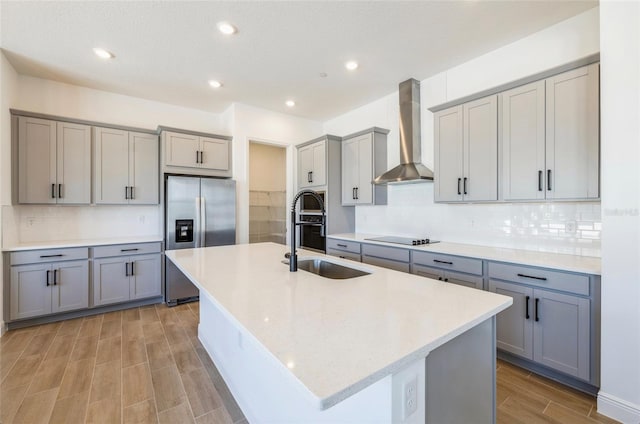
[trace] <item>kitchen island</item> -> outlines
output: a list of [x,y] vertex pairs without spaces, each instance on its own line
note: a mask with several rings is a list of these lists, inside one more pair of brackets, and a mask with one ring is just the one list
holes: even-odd
[[402,422],[413,423],[436,422],[495,422],[495,315],[512,304],[511,298],[373,266],[360,264],[299,250],[299,262],[306,257],[318,257],[371,273],[364,276],[343,280],[328,279],[302,270],[292,274],[282,261],[288,247],[271,243],[167,251],[166,255],[200,289],[200,314],[199,337],[250,422]]

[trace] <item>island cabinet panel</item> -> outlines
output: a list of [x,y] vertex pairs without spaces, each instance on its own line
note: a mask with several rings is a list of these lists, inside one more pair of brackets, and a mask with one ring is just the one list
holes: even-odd
[[88,289],[88,260],[64,261],[59,260],[54,262],[19,265],[11,266],[10,297],[10,320],[16,320],[86,308],[89,300]]
[[497,346],[501,349],[585,381],[595,382],[598,376],[592,374],[592,352],[596,352],[593,336],[592,316],[593,312],[591,283],[588,276],[566,272],[490,262],[489,267],[489,290],[501,294],[511,296],[514,302],[512,307],[497,315]]
[[25,204],[89,204],[91,200],[91,134],[89,126],[22,116],[18,116],[18,202]]
[[157,136],[151,134],[131,132],[116,129],[94,127],[94,158],[95,162],[94,171],[94,195],[96,204],[157,204],[159,200],[159,145]]

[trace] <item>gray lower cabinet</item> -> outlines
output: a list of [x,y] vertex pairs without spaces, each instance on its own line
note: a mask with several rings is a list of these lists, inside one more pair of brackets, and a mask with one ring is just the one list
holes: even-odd
[[93,274],[93,305],[98,306],[157,296],[161,296],[161,280],[160,243],[147,243],[143,244],[108,246],[94,249]]
[[361,243],[352,241],[347,241],[339,239],[334,239],[327,236],[326,245],[326,254],[334,256],[344,259],[355,260],[353,261],[361,262]]
[[[583,280],[583,284],[563,284],[563,276],[568,281],[578,282],[586,276],[515,265],[489,263],[489,291],[513,297],[513,306],[497,315],[497,344],[498,348],[586,381],[591,381],[593,377],[591,373],[592,332],[592,301],[589,296],[591,292],[588,278]],[[518,282],[496,280],[496,277],[504,277],[513,271]],[[530,280],[530,284],[523,284],[521,280]],[[495,265],[496,271],[491,270]]]
[[417,275],[478,289],[482,290],[484,285],[483,270],[483,264],[482,260],[428,252],[412,251],[412,272]]
[[10,311],[10,320],[16,320],[86,308],[88,307],[89,296],[88,291],[89,283],[88,260],[77,260],[48,263],[40,263],[11,266]]
[[409,273],[410,269],[410,254],[408,249],[387,247],[378,245],[366,244],[362,244],[362,262],[373,265]]

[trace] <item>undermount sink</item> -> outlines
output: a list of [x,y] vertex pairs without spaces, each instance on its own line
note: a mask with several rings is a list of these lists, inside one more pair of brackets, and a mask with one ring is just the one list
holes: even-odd
[[358,277],[370,274],[369,272],[363,271],[327,261],[322,259],[304,259],[298,261],[298,269],[313,273],[326,278],[335,279],[346,279]]

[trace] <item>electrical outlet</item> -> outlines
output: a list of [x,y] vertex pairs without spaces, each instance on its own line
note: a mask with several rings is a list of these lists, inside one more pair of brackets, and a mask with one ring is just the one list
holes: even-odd
[[577,230],[577,226],[576,221],[566,221],[565,224],[565,232],[569,234],[575,234]]
[[404,385],[403,392],[403,420],[406,420],[410,416],[417,411],[417,395],[417,381],[418,377],[414,376],[411,380],[407,381]]

